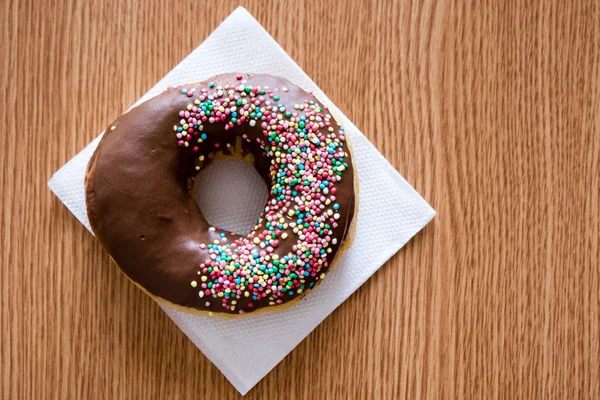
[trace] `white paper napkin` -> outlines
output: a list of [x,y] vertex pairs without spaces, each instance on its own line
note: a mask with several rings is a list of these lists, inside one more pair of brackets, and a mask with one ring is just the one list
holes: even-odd
[[[241,7],[233,12],[203,43],[170,72],[135,104],[142,102],[162,92],[166,87],[203,80],[221,73],[238,71],[270,74],[284,77],[313,93],[342,118],[353,149],[355,166],[360,182],[359,209],[354,243],[319,287],[298,304],[284,311],[232,320],[190,315],[161,306],[164,310],[191,340],[221,371],[240,393],[245,394],[258,382],[314,329],[435,216],[435,212],[387,161],[346,116],[341,113],[316,85],[247,11]],[[87,218],[83,183],[86,165],[99,141],[99,136],[57,172],[48,183],[50,188],[77,218],[90,230],[89,222]],[[256,215],[256,210],[229,220],[221,217],[219,205],[202,206],[211,223],[241,231]],[[241,345],[238,338],[242,333],[245,338],[257,338],[251,346]],[[251,196],[260,208],[260,190]],[[243,38],[252,37],[252,46],[246,46]],[[212,178],[228,171],[221,168]],[[200,199],[201,203],[211,203],[211,199]],[[206,184],[215,185],[214,179],[208,179]],[[257,340],[269,336],[269,341]],[[237,164],[238,170],[246,168]]]

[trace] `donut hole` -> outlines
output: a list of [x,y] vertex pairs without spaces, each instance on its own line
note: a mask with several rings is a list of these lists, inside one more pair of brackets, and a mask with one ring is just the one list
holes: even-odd
[[196,177],[195,198],[201,211],[208,222],[217,228],[224,229],[240,235],[247,235],[255,225],[266,204],[269,193],[267,186],[252,164],[240,158],[230,157],[223,159],[216,160],[202,170]]

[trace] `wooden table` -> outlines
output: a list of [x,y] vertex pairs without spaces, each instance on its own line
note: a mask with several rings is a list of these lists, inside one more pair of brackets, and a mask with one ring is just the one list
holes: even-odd
[[[246,399],[447,398],[600,398],[600,4],[596,1],[513,2],[419,1],[349,1],[342,8],[320,1],[244,1],[243,4],[440,214],[249,393]],[[235,1],[97,1],[63,0],[48,2],[5,0],[0,7],[0,81],[2,85],[0,155],[0,230],[1,286],[0,397],[6,399],[233,399],[241,396],[147,296],[128,282],[111,263],[102,248],[45,186],[49,177],[194,48],[238,5]]]

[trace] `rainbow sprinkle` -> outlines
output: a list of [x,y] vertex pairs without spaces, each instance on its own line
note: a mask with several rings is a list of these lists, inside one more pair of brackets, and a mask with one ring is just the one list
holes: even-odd
[[[189,286],[202,298],[208,296],[221,300],[224,308],[233,312],[239,299],[248,298],[248,307],[253,307],[255,301],[267,299],[269,305],[281,304],[286,296],[300,295],[325,277],[324,271],[329,265],[328,256],[340,239],[333,236],[333,229],[337,228],[341,211],[336,199],[336,183],[340,181],[347,167],[344,130],[336,124],[327,110],[313,101],[307,100],[288,109],[279,102],[279,89],[243,85],[242,76],[238,75],[239,85],[220,85],[210,82],[207,88],[181,89],[181,93],[191,99],[187,107],[179,112],[180,122],[174,129],[178,144],[197,154],[200,150],[198,145],[209,138],[202,130],[206,124],[223,123],[225,130],[246,124],[250,127],[260,126],[263,137],[256,140],[271,161],[270,174],[271,180],[270,199],[253,230],[244,238],[227,243],[227,232],[221,230],[218,239],[199,247],[208,251],[209,256],[199,269]],[[276,248],[292,240],[291,250],[284,255],[277,254]],[[206,155],[195,154],[198,160],[203,161]],[[241,139],[252,142],[248,135],[243,134]],[[220,143],[215,143],[215,150],[219,150]],[[282,87],[281,92],[287,92],[288,88]]]

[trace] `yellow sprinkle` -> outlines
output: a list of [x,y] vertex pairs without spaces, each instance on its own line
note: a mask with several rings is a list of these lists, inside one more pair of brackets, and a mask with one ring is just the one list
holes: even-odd
[[191,284],[192,287],[195,288],[197,287],[197,283],[196,281],[192,281]]
[[184,146],[187,147],[189,147],[189,143],[188,142],[184,142]]
[[188,104],[186,108],[187,108],[188,111],[191,111],[193,107],[193,106],[192,104]]
[[253,241],[255,244],[259,244],[260,243],[260,239],[257,237],[256,236],[253,240]]
[[206,276],[202,276],[201,279],[202,282],[206,282],[207,281],[207,277]]
[[[113,125],[112,127],[111,125],[111,131],[114,131],[116,128],[117,127]],[[177,130],[176,128],[175,130]]]
[[270,300],[269,305],[275,305],[275,302],[271,301]]
[[251,296],[250,295],[250,294],[247,290],[245,293],[244,291],[244,296],[247,297]]
[[219,240],[216,239],[212,242],[215,244],[219,244]]
[[213,312],[209,311],[208,314],[208,315],[212,317],[213,316]]
[[174,125],[173,128],[174,131],[177,131],[178,128],[177,125]]
[[325,274],[323,273],[320,274],[320,279],[324,279],[325,278]]
[[288,236],[288,235],[285,231],[281,236],[282,239],[286,239]]

